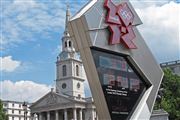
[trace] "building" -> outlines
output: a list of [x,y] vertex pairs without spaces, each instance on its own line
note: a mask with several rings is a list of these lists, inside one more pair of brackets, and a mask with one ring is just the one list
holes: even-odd
[[23,108],[23,103],[25,102],[10,101],[2,101],[3,103],[3,107],[5,111],[5,112],[8,116],[8,120],[24,120],[24,115],[27,115],[27,119],[25,120],[30,120],[30,114],[31,116],[29,106],[31,105],[30,103],[26,103],[27,105],[27,111],[26,113],[28,114],[24,114],[25,112],[25,110]]
[[166,68],[170,68],[174,74],[176,74],[180,76],[180,60],[176,60],[178,61],[173,61],[162,63],[160,65],[162,69]]
[[97,115],[95,110],[95,106],[92,98],[85,98],[84,87],[84,81],[86,80],[86,76],[82,62],[78,55],[75,51],[74,47],[74,43],[72,41],[68,32],[67,24],[69,20],[70,16],[70,14],[69,7],[66,12],[66,22],[64,34],[62,38],[62,52],[58,55],[56,65],[57,70],[56,73],[56,88],[55,90],[53,89],[43,97],[41,98],[37,101],[31,106],[30,107],[32,115],[32,118],[35,114],[37,115],[39,120],[98,120]]

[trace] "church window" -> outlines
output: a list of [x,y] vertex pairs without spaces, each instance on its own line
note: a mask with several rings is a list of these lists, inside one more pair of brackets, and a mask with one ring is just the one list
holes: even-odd
[[62,70],[63,76],[66,76],[67,72],[66,74],[66,65],[63,65]]
[[67,42],[65,42],[65,47],[67,47]]
[[62,86],[63,89],[65,89],[67,85],[65,84],[67,83],[63,83]]
[[76,65],[76,76],[79,76],[79,67],[80,66]]
[[80,87],[80,83],[78,81],[77,86],[78,90]]
[[69,47],[73,46],[71,45],[71,41],[69,41]]

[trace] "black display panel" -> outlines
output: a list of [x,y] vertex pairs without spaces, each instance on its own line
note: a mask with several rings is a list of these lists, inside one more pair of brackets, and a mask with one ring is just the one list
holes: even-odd
[[99,77],[107,104],[111,117],[112,120],[125,120],[129,119],[139,100],[142,96],[146,89],[147,88],[145,82],[143,82],[133,69],[131,66],[127,61],[126,57],[117,54],[106,52],[101,50],[91,49],[91,50],[95,63]]

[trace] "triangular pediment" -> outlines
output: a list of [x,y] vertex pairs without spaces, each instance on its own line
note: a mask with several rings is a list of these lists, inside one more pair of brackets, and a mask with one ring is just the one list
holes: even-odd
[[58,94],[54,92],[50,92],[48,93],[37,101],[31,106],[31,108],[44,107],[53,105],[58,104],[64,104],[71,103],[75,100],[73,100],[63,95]]

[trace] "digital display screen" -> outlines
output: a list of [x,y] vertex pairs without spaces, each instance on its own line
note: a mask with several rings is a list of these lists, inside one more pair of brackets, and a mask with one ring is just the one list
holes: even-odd
[[118,55],[93,49],[91,49],[97,70],[104,94],[112,120],[127,120],[131,116],[132,112],[137,104],[139,99],[142,95],[146,89],[146,85],[145,84],[139,77],[128,63],[125,57]]

